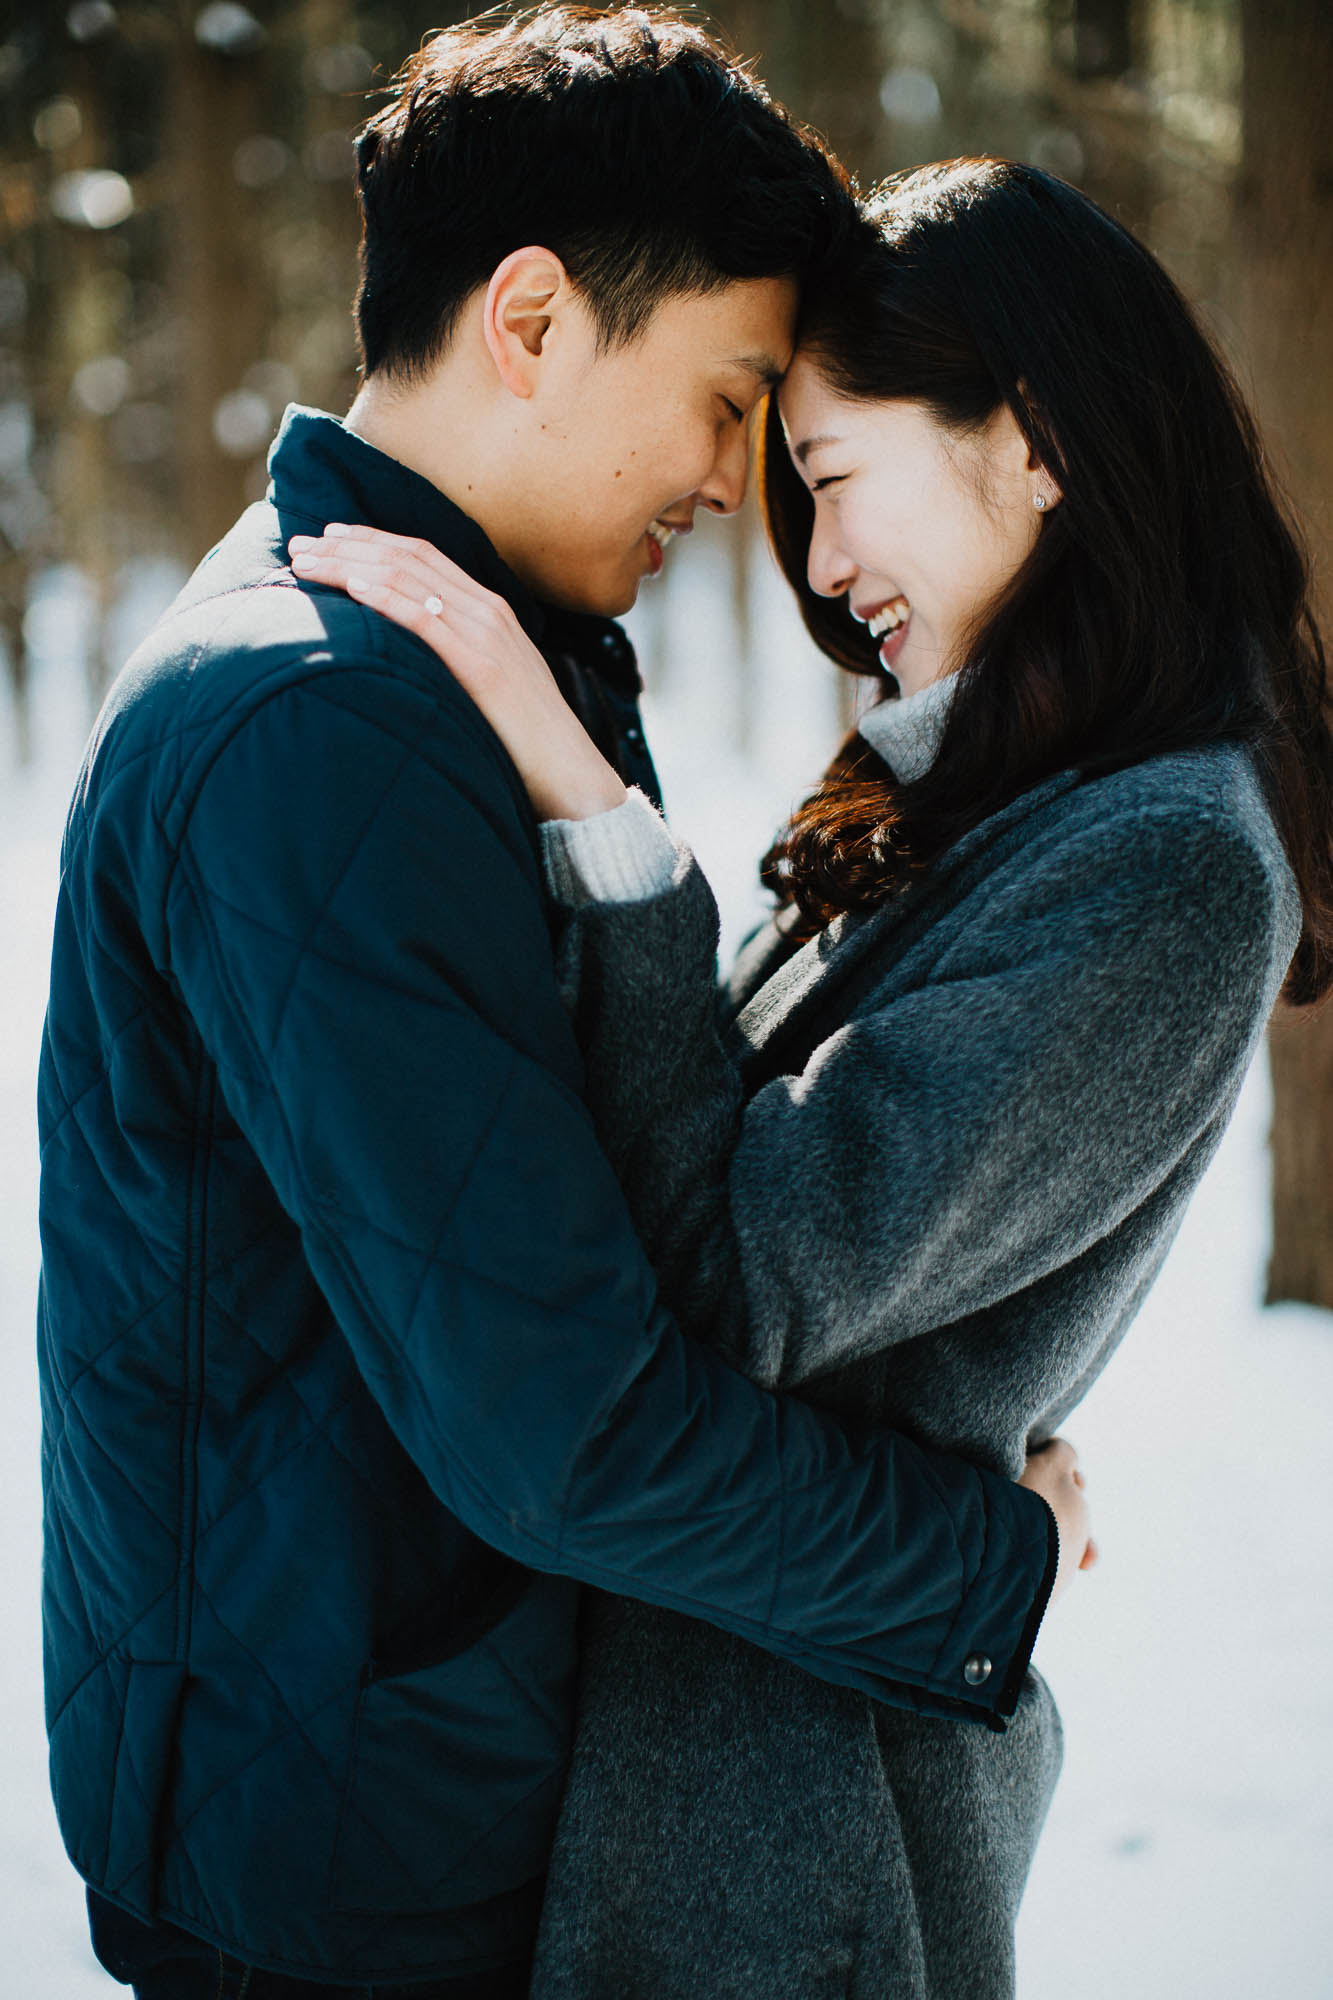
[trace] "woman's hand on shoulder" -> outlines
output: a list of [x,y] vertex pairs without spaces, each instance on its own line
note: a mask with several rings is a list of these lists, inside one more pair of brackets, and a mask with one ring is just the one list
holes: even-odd
[[320,537],[296,535],[288,543],[292,569],[301,579],[342,590],[421,638],[438,656],[490,722],[518,769],[538,819],[586,818],[624,803],[627,787],[593,743],[562,696],[542,654],[523,631],[510,605],[427,542],[363,526],[331,523]]
[[1091,1536],[1085,1477],[1079,1466],[1077,1450],[1065,1439],[1056,1436],[1032,1451],[1018,1483],[1035,1492],[1048,1503],[1055,1515],[1059,1539],[1059,1563],[1050,1602],[1054,1603],[1071,1582],[1076,1571],[1090,1569],[1098,1559],[1098,1548]]

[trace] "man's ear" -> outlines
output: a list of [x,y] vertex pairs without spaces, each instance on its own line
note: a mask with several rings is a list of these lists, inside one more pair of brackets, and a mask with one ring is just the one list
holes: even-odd
[[563,264],[555,254],[541,247],[526,247],[509,254],[495,270],[488,285],[483,306],[483,337],[501,382],[513,394],[526,400],[534,394],[544,358],[549,359],[555,323],[562,307],[570,301],[570,286]]

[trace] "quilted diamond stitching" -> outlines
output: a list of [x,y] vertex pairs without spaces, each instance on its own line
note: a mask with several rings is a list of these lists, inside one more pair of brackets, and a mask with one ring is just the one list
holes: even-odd
[[[347,1408],[359,1391],[370,1394],[357,1370],[346,1391],[321,1417],[312,1411],[301,1396],[296,1382],[284,1377],[283,1384],[295,1397],[309,1427],[275,1458],[267,1460],[262,1470],[215,1516],[197,1531],[196,1548],[201,1549],[205,1541],[237,1507],[245,1503],[268,1476],[294,1452],[306,1448],[316,1439],[333,1454],[378,1506],[390,1510],[401,1535],[407,1529],[397,1516],[396,1503],[382,1494],[367,1475],[346,1453],[327,1429],[327,1421]],[[213,1308],[225,1318],[237,1333],[267,1358],[265,1351],[242,1321],[217,1301],[211,1301]],[[418,1552],[426,1562],[433,1562],[433,1551],[423,1542],[418,1545]]]
[[173,1580],[141,1610],[136,1613],[132,1621],[106,1645],[99,1650],[98,1656],[65,1695],[58,1708],[54,1711],[47,1724],[48,1734],[52,1734],[71,1704],[94,1674],[105,1667],[109,1669],[110,1660],[126,1645],[132,1634],[164,1600],[174,1595],[177,1581]]
[[504,1078],[497,1092],[488,1117],[475,1140],[472,1151],[460,1176],[452,1198],[445,1206],[431,1241],[420,1254],[422,1259],[421,1273],[398,1342],[400,1347],[406,1344],[414,1328],[428,1281],[440,1261],[440,1247],[447,1232],[452,1226],[461,1200],[469,1185],[476,1166],[490,1142],[502,1114],[508,1108],[518,1067],[516,1055],[511,1050]]
[[[178,745],[186,736],[206,734],[216,723],[208,717],[192,720],[182,717],[174,726],[140,749],[132,751],[117,750],[115,769],[108,775],[105,797],[109,797],[112,791],[136,765],[149,760],[159,762],[170,749]],[[99,804],[95,812],[81,811],[65,856],[66,866],[71,864],[89,840]],[[86,774],[81,767],[78,790],[81,795]]]
[[[180,1281],[139,1228],[135,1228],[135,1243],[156,1268],[161,1278],[171,1285]],[[136,1217],[112,1182],[104,1175],[101,1182],[101,1187],[133,1225],[136,1221]],[[71,1105],[69,1115],[90,1154],[96,1159],[96,1150],[82,1124],[83,1110]],[[104,1083],[110,1081],[105,1076],[98,1081]],[[81,1098],[86,1098],[92,1092],[83,1092]]]
[[[179,1546],[179,1537],[175,1526],[165,1523],[132,1482],[129,1476],[111,1455],[93,1430],[85,1414],[74,1399],[67,1407],[68,1413],[77,1418],[82,1427],[83,1435],[94,1447],[102,1460],[114,1473],[116,1478],[146,1515],[151,1519],[174,1546]],[[56,1463],[68,1440],[69,1424],[67,1420],[52,1457],[53,1475]]]
[[[377,993],[398,994],[419,1004],[438,1007],[453,1003],[461,1013],[466,1012],[465,1005],[444,987],[425,995],[421,989],[390,977],[380,967],[369,973],[364,963],[341,957],[336,953],[311,942],[303,948],[302,959],[331,967],[373,986]],[[209,902],[215,907],[238,919],[258,934],[290,945],[294,942],[289,933],[265,922],[211,888],[207,892]],[[223,1059],[210,1051],[211,1058],[221,1070],[227,1067]],[[496,1030],[491,1030],[498,1043],[503,1039]]]
[[[137,1794],[145,1815],[153,1816],[157,1804],[149,1798],[133,1756],[131,1736],[124,1726],[128,1710],[128,1702],[122,1698],[120,1733],[113,1767],[113,1788],[109,1819],[114,1822],[117,1801],[123,1780],[122,1773],[127,1773]],[[113,1895],[144,1866],[144,1857],[140,1856],[120,1879],[119,1883],[107,1883]]]
[[[177,1276],[159,1298],[113,1332],[101,1348],[84,1362],[72,1377],[66,1380],[60,1376],[55,1352],[48,1356],[52,1376],[60,1388],[64,1402],[60,1408],[58,1426],[48,1430],[48,1449],[54,1452],[64,1434],[67,1413],[65,1405],[78,1395],[84,1378],[113,1350],[120,1340],[129,1336],[141,1323],[176,1297],[184,1297],[181,1279]],[[270,1225],[219,1263],[210,1260],[210,1274],[219,1279],[231,1272],[257,1249],[281,1235],[290,1224],[285,1218]],[[241,1322],[232,1321],[240,1330],[245,1331]],[[218,1310],[225,1310],[218,1301],[213,1300]]]
[[[53,1529],[59,1536],[63,1545],[66,1559],[61,1582],[71,1585],[83,1616],[83,1625],[95,1651],[96,1658],[64,1701],[48,1724],[48,1731],[65,1711],[74,1695],[98,1668],[107,1664],[111,1649],[99,1639],[97,1625],[92,1616],[73,1555],[68,1526],[63,1513],[58,1512],[48,1517],[48,1533]],[[136,1614],[136,1623],[142,1614]]]
[[[54,1045],[48,1040],[47,1045],[50,1051],[49,1075],[55,1084],[64,1108],[60,1116],[43,1136],[43,1151],[85,1099],[97,1090],[110,1085],[110,1073],[106,1061],[102,1060],[94,1077],[71,1098],[60,1075],[59,1057]],[[106,1045],[108,1051],[153,1008],[146,1000],[111,1035]]]
[[[341,675],[326,673],[302,685],[313,699],[319,700],[340,713],[351,716],[360,724],[411,751],[437,775],[452,780],[450,767],[432,757],[430,744],[419,739],[406,737],[389,725],[383,716],[368,713],[358,705],[337,700],[333,691],[340,679],[346,678],[348,669]],[[483,749],[492,762],[496,761],[496,740],[491,737],[489,730],[475,726],[467,709],[451,710],[446,715],[450,727],[457,725],[466,731],[473,744]],[[417,684],[428,697],[436,693],[436,683]],[[402,661],[393,661],[394,669],[401,669]],[[396,670],[393,678],[400,678]]]
[[[218,1783],[196,1802],[183,1820],[173,1820],[170,1827],[171,1841],[180,1843],[182,1852],[186,1851],[182,1837],[200,1816],[229,1788],[240,1781],[253,1766],[271,1753],[292,1734],[299,1734],[308,1742],[302,1721],[292,1716],[290,1710],[283,1706],[290,1719],[287,1727],[279,1729],[238,1765],[232,1767]],[[312,1721],[326,1709],[346,1699],[348,1694],[357,1684],[359,1676],[342,1684],[307,1712],[305,1722]],[[315,1759],[315,1775],[324,1780],[335,1800],[341,1795],[341,1778],[335,1783],[316,1752]]]
[[553,1775],[549,1773],[538,1781],[499,1818],[454,1858],[442,1874],[434,1878],[430,1885],[430,1893],[435,1896],[454,1877],[482,1844],[493,1837],[503,1827],[526,1807],[534,1796],[550,1787]]
[[[270,1690],[277,1704],[289,1719],[292,1730],[300,1734],[308,1750],[332,1788],[336,1789],[338,1781],[329,1771],[321,1754],[305,1732],[305,1726],[310,1716],[302,1717],[293,1708],[279,1685],[262,1661],[221,1614],[215,1600],[196,1575],[193,1580],[194,1589],[222,1630],[243,1656],[247,1659]],[[322,1703],[309,1714],[317,1713]]]
[[[336,1451],[321,1424],[306,1411],[307,1428],[274,1457],[265,1461],[263,1469],[231,1498],[218,1513],[197,1527],[195,1545],[197,1554],[202,1551],[206,1542],[230,1517],[237,1508],[253,1497],[266,1480],[298,1452],[307,1448],[316,1439]],[[334,1408],[343,1409],[356,1393],[353,1386]]]
[[[193,815],[213,768],[266,703],[293,692],[308,693],[315,684],[346,675],[368,675],[384,680],[384,663],[378,659],[310,662],[307,648],[293,646],[290,654],[250,688],[248,701],[240,711],[229,716],[230,726],[212,746],[203,769],[192,779],[193,795],[184,803],[182,820],[164,877],[161,907],[164,927],[169,930],[166,917],[173,891],[176,868],[186,859]],[[386,732],[406,748],[417,748],[394,732]],[[299,678],[293,678],[293,669],[304,666],[308,670]],[[172,802],[172,808],[182,804],[180,790]],[[220,716],[213,720],[214,727],[224,719]]]
[[332,903],[357,861],[408,766],[414,761],[414,752],[409,746],[369,811],[363,825],[359,828],[341,867],[310,917],[303,936],[292,940],[296,954],[290,974],[278,1000],[276,1016],[266,1052],[271,1057],[281,1036],[287,1008],[309,948],[316,934],[323,924]]
[[[179,1282],[175,1282],[165,1291],[113,1332],[104,1344],[91,1355],[86,1357],[74,1374],[64,1379],[58,1378],[62,1394],[66,1401],[76,1395],[85,1376],[100,1364],[121,1340],[127,1337],[174,1298],[179,1297],[181,1290]],[[61,1416],[61,1431],[64,1424],[64,1413],[62,1409]],[[52,1373],[56,1374],[53,1357]]]

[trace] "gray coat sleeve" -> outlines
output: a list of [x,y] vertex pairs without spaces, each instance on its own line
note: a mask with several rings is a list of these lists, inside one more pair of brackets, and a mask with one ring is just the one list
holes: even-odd
[[1066,834],[1003,865],[969,905],[969,921],[935,959],[926,983],[888,997],[882,983],[796,1074],[775,1077],[748,1104],[715,1022],[716,906],[696,863],[682,850],[671,889],[645,902],[591,905],[571,917],[561,954],[565,985],[587,1064],[589,1103],[667,1297],[683,1320],[760,1383],[790,1386],[994,1304],[1079,1256],[1148,1198],[1219,1108],[1259,1035],[1274,963],[1274,886],[1252,846],[1225,820],[1162,814]]

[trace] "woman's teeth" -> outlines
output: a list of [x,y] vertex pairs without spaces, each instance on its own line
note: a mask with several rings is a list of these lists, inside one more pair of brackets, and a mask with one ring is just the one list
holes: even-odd
[[910,606],[907,599],[900,595],[882,608],[868,620],[868,630],[872,637],[879,639],[899,628],[910,617]]
[[674,530],[656,521],[649,523],[648,532],[664,551],[673,534]]

